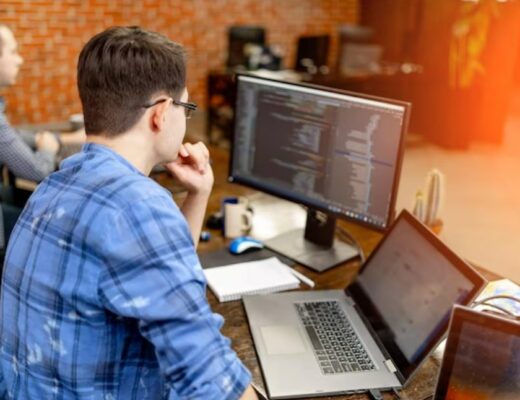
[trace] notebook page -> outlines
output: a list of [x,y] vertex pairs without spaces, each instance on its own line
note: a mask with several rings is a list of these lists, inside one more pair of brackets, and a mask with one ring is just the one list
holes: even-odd
[[299,287],[299,280],[289,271],[287,266],[279,261],[275,256],[267,259],[211,268],[203,270],[210,288],[221,302],[240,299],[245,294],[256,294],[271,293],[295,288]]

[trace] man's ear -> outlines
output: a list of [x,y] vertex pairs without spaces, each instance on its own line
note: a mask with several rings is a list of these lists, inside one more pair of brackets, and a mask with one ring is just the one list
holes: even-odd
[[155,133],[159,133],[163,130],[166,119],[166,114],[167,110],[170,105],[170,100],[168,100],[158,104],[150,109],[149,118],[150,129]]

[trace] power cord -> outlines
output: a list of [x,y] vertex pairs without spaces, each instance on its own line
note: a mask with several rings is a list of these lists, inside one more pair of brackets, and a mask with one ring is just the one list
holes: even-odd
[[357,239],[355,239],[353,235],[345,229],[339,226],[336,226],[336,230],[340,237],[346,242],[354,246],[357,250],[359,254],[361,262],[363,265],[366,260],[365,254],[360,244]]
[[369,390],[369,394],[371,398],[371,399],[376,400],[384,400],[382,393],[379,390],[375,389],[371,389],[373,390]]
[[516,318],[515,314],[504,308],[499,306],[492,303],[484,302],[480,302],[476,305],[480,305],[492,308],[499,311],[503,314],[505,314],[510,317],[515,318]]
[[520,299],[513,296],[507,295],[493,295],[480,300],[473,303],[473,307],[482,306],[490,307],[495,310],[498,310],[501,314],[520,322],[520,315],[516,315],[512,312],[503,307],[498,305],[491,302],[491,300],[504,299],[520,303]]
[[[383,395],[380,391],[376,389],[373,389],[368,391],[370,397],[374,400],[382,400],[384,399]],[[393,394],[397,397],[398,400],[402,400],[402,398],[398,392],[397,389],[393,388],[392,389]]]
[[510,295],[500,294],[502,295],[495,295],[487,297],[475,303],[477,304],[482,302],[486,302],[490,300],[499,299],[506,299],[514,301],[518,303],[520,303],[520,299]]
[[[357,250],[360,257],[361,264],[362,264],[366,261],[366,257],[364,252],[360,244],[357,239],[354,238],[352,234],[345,229],[340,226],[336,225],[336,232],[342,239],[344,241],[354,246]],[[303,204],[299,204],[299,205],[308,212],[309,208]]]

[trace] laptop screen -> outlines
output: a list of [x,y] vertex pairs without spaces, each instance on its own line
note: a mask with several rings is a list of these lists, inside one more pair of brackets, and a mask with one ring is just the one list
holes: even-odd
[[409,377],[446,331],[452,304],[468,304],[484,285],[484,280],[474,270],[451,251],[430,231],[413,217],[409,212],[403,211],[385,238],[367,261],[355,282],[348,290],[376,335],[387,351],[405,380]]
[[520,398],[520,323],[500,317],[486,314],[457,306],[453,312],[447,343],[435,396],[435,400],[464,400],[468,399],[485,400],[511,400]]

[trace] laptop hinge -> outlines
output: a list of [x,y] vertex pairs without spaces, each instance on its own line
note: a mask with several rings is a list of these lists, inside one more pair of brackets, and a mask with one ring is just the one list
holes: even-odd
[[395,366],[392,361],[393,360],[388,359],[384,361],[384,363],[388,370],[392,373],[398,372]]
[[356,303],[355,302],[350,295],[348,295],[344,298],[346,298],[346,302],[351,306],[354,307]]

